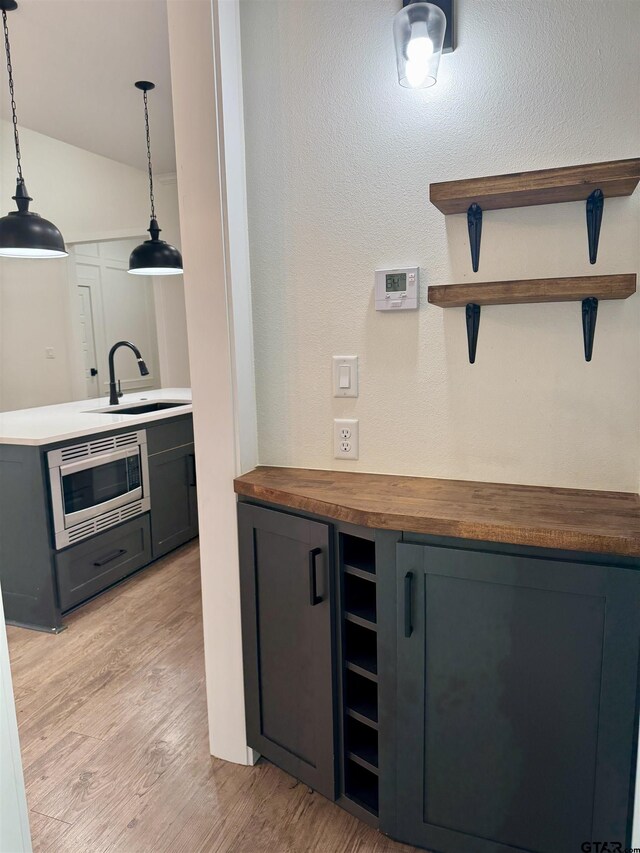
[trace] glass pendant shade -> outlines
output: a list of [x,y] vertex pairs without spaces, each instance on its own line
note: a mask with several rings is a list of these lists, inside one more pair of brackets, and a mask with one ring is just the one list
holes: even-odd
[[183,265],[181,253],[174,247],[159,238],[160,229],[156,220],[152,219],[148,230],[152,238],[144,242],[135,248],[130,256],[128,273],[135,275],[177,275],[183,273]]
[[437,81],[437,76],[444,40],[447,23],[445,14],[439,7],[427,2],[413,2],[406,6],[395,15],[393,25],[399,85],[410,88],[426,88],[434,85]]

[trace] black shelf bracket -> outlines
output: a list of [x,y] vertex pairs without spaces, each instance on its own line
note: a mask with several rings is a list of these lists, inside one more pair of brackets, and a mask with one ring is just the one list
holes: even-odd
[[604,204],[604,196],[601,189],[595,189],[588,197],[586,203],[586,216],[590,263],[595,265],[597,258],[598,247]]
[[480,247],[481,243],[482,221],[482,208],[478,204],[474,202],[469,207],[467,211],[467,219],[473,272],[477,272],[479,267]]
[[582,302],[582,319],[585,361],[590,362],[592,358],[594,340],[598,307],[598,299],[594,297],[587,297]]
[[479,328],[481,306],[475,303],[468,303],[465,310],[468,345],[469,361],[472,365],[475,361],[477,343]]

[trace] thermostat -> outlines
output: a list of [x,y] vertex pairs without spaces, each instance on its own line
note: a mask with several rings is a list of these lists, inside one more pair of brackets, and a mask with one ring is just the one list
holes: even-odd
[[387,270],[375,270],[375,294],[376,310],[386,311],[418,309],[419,283],[419,267]]

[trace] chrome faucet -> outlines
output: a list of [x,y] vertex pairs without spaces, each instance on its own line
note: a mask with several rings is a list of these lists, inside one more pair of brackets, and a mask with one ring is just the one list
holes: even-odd
[[120,388],[120,382],[119,379],[116,386],[114,359],[115,352],[121,347],[125,346],[131,349],[136,357],[141,376],[149,375],[149,371],[138,349],[132,342],[122,340],[116,343],[111,348],[108,356],[109,374],[109,385],[110,395],[109,404],[114,405],[119,404],[119,399],[123,394]]

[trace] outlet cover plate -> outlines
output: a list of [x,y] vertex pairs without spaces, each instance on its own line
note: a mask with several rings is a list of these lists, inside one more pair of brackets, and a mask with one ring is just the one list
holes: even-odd
[[334,457],[337,459],[358,460],[359,456],[359,423],[357,419],[334,419]]

